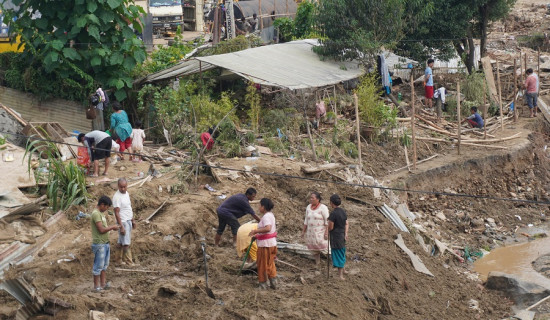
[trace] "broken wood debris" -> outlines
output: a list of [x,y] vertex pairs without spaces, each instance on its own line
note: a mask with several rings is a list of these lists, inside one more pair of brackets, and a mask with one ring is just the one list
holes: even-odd
[[158,208],[147,217],[144,221],[147,223],[149,223],[152,218],[161,210],[169,199],[168,197]]
[[330,163],[328,164],[324,164],[317,167],[307,167],[303,166],[301,169],[304,173],[308,174],[317,173],[323,171],[335,169],[339,169],[344,167],[344,165],[336,163]]

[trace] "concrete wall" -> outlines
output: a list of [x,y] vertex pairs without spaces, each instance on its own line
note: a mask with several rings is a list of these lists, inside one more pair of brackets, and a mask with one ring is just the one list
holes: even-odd
[[82,132],[87,132],[91,130],[91,120],[86,120],[85,107],[78,103],[61,99],[56,99],[40,102],[34,95],[9,88],[0,86],[0,102],[18,112],[26,121],[33,122],[59,122],[62,127],[70,133],[74,130]]

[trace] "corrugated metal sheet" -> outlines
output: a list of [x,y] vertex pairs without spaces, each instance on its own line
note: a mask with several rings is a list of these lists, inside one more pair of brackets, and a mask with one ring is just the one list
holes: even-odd
[[31,94],[5,87],[0,87],[0,102],[18,112],[28,122],[59,122],[63,128],[69,132],[76,130],[83,132],[87,132],[91,130],[91,120],[86,120],[85,107],[78,103],[61,99],[54,99],[50,101],[40,102]]
[[364,73],[358,62],[338,62],[327,60],[321,60],[317,54],[312,51],[313,47],[319,43],[316,39],[310,39],[253,48],[232,53],[195,58],[191,60],[182,62],[175,66],[148,76],[145,82],[153,82],[170,78],[192,74],[199,72],[199,61],[202,61],[202,71],[208,70],[219,66],[259,84],[287,88],[292,90],[326,86],[357,78]]
[[256,83],[286,88],[293,90],[326,86],[357,78],[364,73],[358,62],[338,62],[327,60],[322,61],[318,55],[313,52],[313,47],[319,43],[316,39],[308,39],[254,48],[226,54],[194,58],[201,61],[227,69]]
[[383,206],[376,206],[376,209],[380,212],[387,218],[390,220],[393,225],[402,231],[406,232],[410,232],[406,226],[400,218],[396,212],[396,211],[384,204]]

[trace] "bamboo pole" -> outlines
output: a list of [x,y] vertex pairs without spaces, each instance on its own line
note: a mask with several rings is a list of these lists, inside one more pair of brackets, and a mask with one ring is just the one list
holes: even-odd
[[261,0],[259,0],[259,10],[260,26],[260,31],[263,31],[263,23],[262,8],[262,4]]
[[461,98],[460,93],[461,92],[460,87],[460,82],[457,82],[457,111],[458,131],[458,140],[457,149],[458,155],[460,155],[461,137],[461,107],[460,102]]
[[526,52],[524,55],[524,61],[525,69],[524,67],[525,72],[527,71],[528,67],[527,63],[528,57]]
[[502,93],[500,75],[499,62],[497,59],[496,63],[497,73],[498,91],[499,107],[500,110],[501,130],[503,130],[503,117],[502,98]]
[[[540,47],[537,52],[537,75],[539,78],[539,87],[540,85]],[[541,89],[539,88],[538,88],[539,90]]]
[[359,168],[361,171],[362,167],[361,149],[360,130],[360,122],[358,104],[358,98],[356,94],[354,93],[355,110],[356,118],[356,126],[357,144],[358,152]]
[[415,100],[414,82],[413,73],[413,69],[411,69],[410,77],[411,97],[411,106],[412,110],[411,121],[411,133],[412,137],[413,155],[413,170],[416,170],[417,158],[416,140],[415,135]]
[[337,113],[337,108],[336,91],[335,86],[333,86],[333,111],[335,115],[335,127],[336,127],[338,122]]
[[484,80],[483,85],[483,95],[484,99],[483,104],[483,109],[484,127],[484,139],[488,138],[487,137],[487,116],[488,112],[487,101],[487,97],[486,86],[487,88],[486,80]]
[[514,57],[514,74],[513,91],[513,95],[514,115],[514,122],[517,122],[519,117],[519,113],[518,106],[516,99],[517,93],[517,74],[516,57]]

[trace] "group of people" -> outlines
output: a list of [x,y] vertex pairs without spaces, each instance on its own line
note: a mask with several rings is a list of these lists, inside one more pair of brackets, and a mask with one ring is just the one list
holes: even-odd
[[[229,224],[233,237],[233,243],[236,247],[239,258],[246,252],[248,256],[248,261],[256,264],[260,289],[268,288],[267,280],[271,288],[277,289],[277,275],[275,263],[277,252],[277,235],[276,220],[273,211],[274,205],[271,199],[265,198],[260,199],[258,210],[262,216],[258,216],[249,203],[255,199],[257,193],[254,188],[248,188],[244,194],[236,194],[225,200],[217,209],[218,222],[219,222],[215,240],[216,245],[220,244],[222,234]],[[336,193],[330,197],[331,213],[327,206],[321,203],[321,195],[317,192],[312,192],[309,198],[310,203],[306,209],[302,232],[302,236],[308,249],[314,254],[316,264],[320,263],[321,252],[327,251],[330,245],[332,252],[332,262],[334,267],[338,268],[339,277],[344,280],[346,256],[346,244],[349,226],[346,211],[340,207],[341,199]],[[241,226],[238,219],[248,214],[259,223],[247,223]]]
[[[111,129],[106,132],[98,130],[91,131],[85,134],[81,132],[78,136],[78,141],[87,148],[90,160],[89,167],[93,169],[92,177],[97,177],[99,174],[99,160],[105,159],[105,166],[103,175],[107,175],[111,159],[111,151],[116,152],[112,155],[120,154],[120,159],[124,161],[124,152],[126,151],[132,154],[138,154],[142,152],[144,140],[146,136],[142,126],[141,121],[137,120],[133,129],[127,114],[122,108],[119,102],[114,101],[112,105],[114,113],[111,116]],[[142,161],[140,156],[129,155],[130,161]]]
[[[134,260],[131,249],[130,250],[132,230],[136,228],[136,223],[133,212],[129,194],[127,191],[127,180],[121,177],[118,181],[118,189],[112,199],[104,195],[99,198],[96,209],[92,212],[91,219],[92,245],[92,251],[94,255],[93,265],[92,269],[94,289],[97,292],[108,289],[112,286],[106,279],[106,271],[108,267],[111,253],[109,235],[109,231],[118,231],[118,238],[115,253],[115,260],[118,265],[134,265]],[[108,225],[107,221],[106,214],[111,206],[113,205],[116,224]]]
[[[531,67],[526,70],[526,78],[522,88],[525,90],[525,101],[529,108],[530,112],[530,117],[536,117],[537,113],[538,104],[537,104],[539,88],[539,81],[538,76]],[[427,66],[425,70],[423,84],[425,92],[425,105],[431,109],[434,96],[433,67],[434,63],[434,59],[428,59]],[[478,128],[480,129],[484,127],[484,123],[483,119],[479,113],[477,107],[471,107],[470,109],[471,115],[462,121],[462,123],[468,122],[472,128]]]
[[245,17],[242,17],[236,25],[236,31],[237,35],[245,35],[251,33],[253,33],[258,30],[259,26],[259,20],[256,13],[254,13],[252,19],[248,22]]

